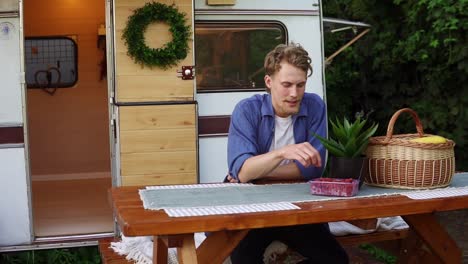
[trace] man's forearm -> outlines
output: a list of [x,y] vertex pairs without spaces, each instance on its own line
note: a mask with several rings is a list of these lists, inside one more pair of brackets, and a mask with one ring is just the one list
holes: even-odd
[[300,171],[297,167],[294,162],[282,166],[278,166],[283,160],[282,156],[281,156],[279,151],[272,151],[265,154],[260,155],[252,157],[246,160],[243,165],[238,175],[240,182],[249,182],[253,180],[270,178],[273,179],[278,180],[301,179],[302,177]]
[[272,151],[270,152],[248,158],[244,163],[238,174],[238,178],[240,182],[249,182],[253,180],[260,179],[264,176],[268,174],[272,171],[281,163],[282,159],[278,151]]
[[278,166],[264,177],[264,179],[281,180],[304,180],[304,178],[301,174],[301,172],[295,162],[291,162],[285,165],[279,166]]

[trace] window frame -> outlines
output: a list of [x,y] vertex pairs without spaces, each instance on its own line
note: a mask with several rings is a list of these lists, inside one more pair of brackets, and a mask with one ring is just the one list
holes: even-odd
[[[78,45],[76,40],[74,39],[77,37],[69,36],[27,36],[29,37],[24,37],[24,45],[26,49],[26,41],[29,40],[63,40],[61,39],[69,40],[73,43],[74,61],[75,77],[76,75],[74,82],[65,86],[59,86],[45,87],[40,85],[32,84],[32,85],[27,83],[27,80],[25,80],[26,86],[26,88],[31,89],[55,88],[61,89],[64,88],[71,88],[75,87],[79,79],[78,60],[79,56],[78,51]],[[25,74],[26,76],[27,66],[28,62],[27,64],[26,53],[24,58],[25,70]]]
[[[234,27],[238,25],[250,25],[260,27],[263,25],[274,25],[281,30],[282,35],[284,39],[284,44],[289,43],[289,36],[287,28],[285,24],[280,21],[276,20],[208,20],[203,19],[199,20],[195,20],[194,27],[194,35],[196,39],[196,32],[197,28],[201,25],[223,25],[228,28],[230,27]],[[257,84],[255,88],[244,88],[240,89],[232,88],[226,88],[202,89],[200,90],[197,83],[195,81],[195,87],[196,93],[202,94],[221,93],[229,93],[252,92],[258,92],[265,91],[266,88],[263,82],[260,87]],[[195,67],[197,71],[196,59],[197,61],[197,51],[196,48],[194,52],[195,62]],[[194,42],[194,48],[196,46]]]

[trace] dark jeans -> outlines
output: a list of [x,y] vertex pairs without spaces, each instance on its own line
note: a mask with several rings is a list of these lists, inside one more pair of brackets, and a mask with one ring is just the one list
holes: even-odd
[[252,229],[234,250],[231,255],[231,260],[233,264],[252,264],[263,263],[263,255],[265,250],[272,241],[277,240],[282,242],[292,249],[308,259],[302,263],[326,263],[334,264],[349,263],[348,257],[345,251],[330,232],[327,224],[311,224],[309,225],[292,226],[256,229]]

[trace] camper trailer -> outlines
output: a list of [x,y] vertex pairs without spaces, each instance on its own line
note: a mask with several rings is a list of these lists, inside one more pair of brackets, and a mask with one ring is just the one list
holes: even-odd
[[[112,211],[108,203],[107,191],[111,186],[184,184],[221,182],[227,173],[226,148],[230,115],[236,103],[254,94],[264,92],[263,57],[278,43],[299,42],[312,56],[314,72],[307,83],[306,90],[325,97],[323,39],[321,3],[317,0],[273,1],[234,0],[197,0],[157,1],[167,6],[173,6],[185,16],[190,32],[187,55],[172,66],[164,68],[137,63],[130,55],[123,34],[132,16],[150,0],[92,0],[70,1],[44,0],[39,1],[1,0],[0,8],[0,250],[5,251],[95,244],[98,238],[114,235],[115,229]],[[144,35],[145,44],[151,48],[160,48],[173,39],[169,23],[157,22],[149,25]]]

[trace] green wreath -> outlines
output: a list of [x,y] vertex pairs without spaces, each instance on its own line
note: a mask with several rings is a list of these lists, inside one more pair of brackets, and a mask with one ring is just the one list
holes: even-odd
[[[188,42],[191,33],[190,26],[186,26],[186,21],[185,14],[179,12],[174,5],[170,6],[155,2],[151,3],[147,3],[141,8],[135,10],[133,15],[129,17],[127,24],[123,32],[122,37],[128,48],[128,55],[131,56],[136,63],[151,67],[156,66],[166,69],[177,64],[177,62],[187,57],[189,49]],[[155,22],[164,22],[169,24],[173,39],[162,47],[154,49],[147,46],[144,39],[144,34],[148,26]]]

